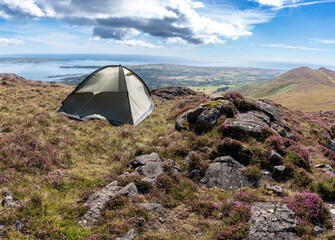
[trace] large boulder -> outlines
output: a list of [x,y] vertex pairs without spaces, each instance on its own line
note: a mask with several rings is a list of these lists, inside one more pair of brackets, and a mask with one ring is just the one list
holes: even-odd
[[257,100],[256,104],[262,112],[263,112],[271,118],[271,121],[276,121],[280,122],[281,120],[281,115],[280,110],[271,103],[270,102],[258,101]]
[[217,120],[221,115],[221,109],[215,106],[212,106],[208,108],[201,113],[198,118],[195,125],[195,131],[198,133],[202,133],[210,131],[215,127]]
[[241,164],[228,155],[223,157],[219,157],[214,160],[209,166],[203,179],[201,179],[200,184],[209,187],[209,188],[216,187],[227,190],[238,190],[245,186],[249,184],[248,178],[245,173],[245,167]]
[[295,218],[295,214],[288,208],[286,204],[268,202],[268,203],[263,202],[259,202],[254,204],[251,208],[251,222],[249,236],[249,240],[261,240],[265,239],[270,240],[280,240],[278,239],[287,240],[293,240],[297,238],[293,232],[296,223]]
[[174,98],[175,97],[179,96],[196,95],[196,92],[193,90],[187,87],[179,86],[167,86],[169,87],[165,87],[153,89],[151,90],[151,94],[155,96],[159,97],[163,99],[170,100]]
[[253,137],[261,137],[262,135],[262,128],[265,127],[270,127],[270,117],[263,113],[264,112],[256,111],[247,111],[249,112],[240,113],[235,117],[237,118],[230,119],[230,118],[225,121],[225,123],[228,129],[230,135],[235,138],[239,138],[240,136],[249,135]]

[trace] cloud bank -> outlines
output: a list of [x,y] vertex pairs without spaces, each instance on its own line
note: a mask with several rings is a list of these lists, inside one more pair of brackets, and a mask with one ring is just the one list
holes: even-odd
[[14,39],[2,38],[0,36],[0,46],[15,45],[21,44],[25,43],[23,41],[18,39]]
[[[86,1],[79,0],[0,0],[0,18],[12,20],[38,19],[51,19],[76,25],[88,26],[92,27],[92,38],[109,39],[123,43],[128,45],[132,45],[133,40],[141,41],[142,45],[148,47],[158,47],[155,45],[145,44],[145,39],[152,38],[157,38],[162,39],[168,43],[177,42],[182,42],[188,44],[216,44],[223,43],[228,39],[237,39],[241,37],[253,35],[251,31],[255,23],[263,22],[264,16],[261,14],[255,14],[256,19],[250,22],[250,11],[243,16],[244,11],[240,11],[237,15],[219,19],[203,14],[199,14],[200,10],[206,8],[204,3],[191,0],[89,0]],[[134,32],[138,33],[134,39]],[[271,0],[258,0],[264,2]],[[228,19],[234,19],[234,22]]]

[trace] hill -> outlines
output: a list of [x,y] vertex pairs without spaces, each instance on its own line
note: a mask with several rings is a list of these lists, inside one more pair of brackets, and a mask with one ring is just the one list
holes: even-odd
[[265,81],[258,83],[246,85],[237,89],[247,96],[255,99],[260,98],[267,98],[282,104],[287,107],[304,111],[330,110],[335,108],[335,72],[325,68],[315,69],[311,69],[307,67],[301,67],[299,68],[293,69],[269,81]]
[[205,95],[175,88],[155,90],[153,97],[156,106],[152,114],[137,127],[128,125],[112,126],[106,122],[97,120],[82,122],[70,119],[54,112],[73,87],[55,83],[50,84],[26,80],[14,75],[1,74],[0,79],[0,188],[2,192],[0,212],[0,235],[5,239],[119,239],[163,239],[297,239],[334,239],[333,229],[335,190],[334,111],[311,114],[291,110],[269,101],[253,101],[233,92],[211,99]]

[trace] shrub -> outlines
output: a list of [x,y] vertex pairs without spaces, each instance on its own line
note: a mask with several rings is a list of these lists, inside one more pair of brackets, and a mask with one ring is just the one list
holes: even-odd
[[290,147],[287,150],[286,160],[296,166],[303,168],[308,171],[310,170],[309,158],[309,154],[308,152],[303,146],[299,145],[294,145]]
[[263,201],[263,200],[259,195],[259,193],[255,192],[239,192],[234,195],[234,199],[235,199],[242,202],[256,202]]
[[50,170],[53,165],[60,165],[60,161],[57,152],[49,145],[44,143],[30,134],[26,133],[19,134],[14,134],[5,136],[0,139],[0,160],[4,162],[8,166],[14,168],[18,170],[29,172],[34,172],[36,168],[45,171]]
[[219,209],[219,205],[218,205],[211,201],[202,201],[198,202],[195,202],[191,203],[191,210],[196,213],[205,217],[211,216],[214,211]]
[[293,177],[292,181],[295,187],[296,186],[299,188],[306,188],[306,187],[311,185],[313,181],[313,179],[310,173],[309,173],[305,170],[302,168],[297,168],[294,170]]
[[322,197],[322,199],[329,201],[334,201],[335,199],[335,177],[327,175],[327,176],[321,178],[314,186],[315,191]]
[[295,229],[300,237],[305,234],[314,234],[312,230],[311,226],[317,224],[324,224],[329,225],[328,220],[329,222],[328,216],[329,214],[322,199],[316,194],[305,192],[296,194],[293,197],[285,198],[282,200],[287,203],[288,207],[295,213],[298,219],[298,223],[296,229]]

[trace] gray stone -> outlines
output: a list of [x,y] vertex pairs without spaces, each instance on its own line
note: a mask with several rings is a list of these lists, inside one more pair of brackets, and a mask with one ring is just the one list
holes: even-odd
[[192,179],[194,179],[200,176],[201,173],[199,169],[194,169],[189,173],[189,177]]
[[278,166],[274,166],[272,175],[273,179],[275,179],[277,181],[284,181],[288,179],[288,169],[283,165],[276,165]]
[[146,164],[150,162],[161,162],[161,159],[158,153],[152,152],[154,153],[142,155],[136,157],[132,160],[130,162],[131,166],[134,168],[145,165]]
[[136,168],[134,172],[134,174],[138,173],[139,175],[150,178],[155,178],[164,171],[164,163],[162,162],[149,162],[144,165]]
[[272,104],[271,104],[268,102],[261,101],[257,101],[257,105],[260,109],[263,112],[270,117],[271,121],[281,121],[281,114],[279,109]]
[[235,116],[238,112],[236,108],[233,103],[227,100],[222,100],[221,103],[220,108],[221,112],[227,116],[229,118],[231,118]]
[[118,191],[122,188],[119,186],[117,181],[114,181],[109,184],[91,195],[84,205],[89,207],[89,209],[85,215],[78,221],[79,224],[84,225],[92,225],[99,217],[106,206],[107,202],[113,198],[114,197],[118,195]]
[[117,240],[133,240],[136,236],[136,232],[134,228],[130,229],[126,235],[120,238],[117,238]]
[[319,236],[323,233],[323,229],[319,226],[314,226],[314,229],[313,229],[316,235]]
[[195,123],[200,115],[205,109],[206,108],[201,105],[200,105],[195,109],[189,110],[187,116],[188,121],[192,123]]
[[24,222],[19,220],[15,220],[13,223],[15,227],[18,231],[22,231],[22,230],[24,227]]
[[332,150],[333,151],[335,151],[335,139],[331,139],[330,143],[328,144],[328,148]]
[[225,156],[221,157],[215,159],[213,163],[210,164],[203,179],[201,179],[200,184],[206,186],[210,188],[213,187],[217,187],[221,189],[230,190],[237,190],[247,185],[248,183],[248,179],[244,172],[246,168],[241,164],[229,156]]
[[334,174],[335,174],[332,167],[330,165],[326,164],[318,164],[316,165],[315,166],[315,167],[320,169],[324,171],[325,173]]
[[140,206],[147,210],[148,211],[159,211],[163,209],[163,206],[161,204],[153,203],[140,203],[139,206]]
[[251,222],[249,236],[249,240],[261,240],[265,239],[274,240],[292,240],[297,239],[293,232],[296,222],[294,213],[288,208],[286,204],[266,202],[259,202],[254,204],[251,208]]
[[1,203],[2,206],[5,207],[15,207],[19,206],[20,202],[18,200],[14,200],[12,194],[9,190],[4,190],[3,193],[3,197],[4,197]]
[[273,149],[271,152],[270,159],[271,163],[276,164],[281,164],[283,159],[283,157],[275,151]]
[[138,192],[138,190],[135,184],[133,183],[129,183],[128,185],[123,188],[116,194],[128,197],[140,194]]
[[274,186],[267,184],[269,185],[266,185],[267,190],[269,190],[276,194],[280,196],[283,196],[283,191],[281,187],[276,185]]
[[185,130],[189,130],[188,114],[194,110],[192,109],[190,110],[189,110],[180,115],[178,119],[176,120],[175,125],[175,129],[178,131]]
[[171,170],[174,175],[182,176],[183,174],[182,170],[178,167],[177,166],[173,166],[171,169]]
[[228,119],[224,122],[228,128],[229,133],[232,137],[237,138],[238,138],[245,135],[249,135],[253,137],[261,137],[262,135],[262,127],[270,127],[270,118],[262,112],[256,111],[248,111],[250,112],[240,113],[233,119]]
[[195,131],[198,133],[204,133],[210,131],[215,127],[217,120],[221,115],[221,111],[219,107],[214,106],[210,106],[203,111],[198,118],[195,125]]

